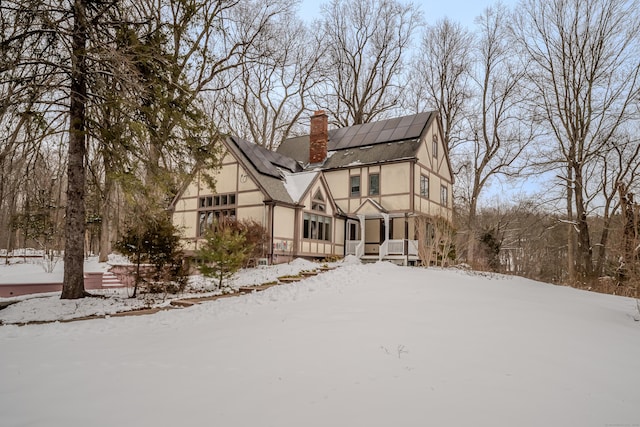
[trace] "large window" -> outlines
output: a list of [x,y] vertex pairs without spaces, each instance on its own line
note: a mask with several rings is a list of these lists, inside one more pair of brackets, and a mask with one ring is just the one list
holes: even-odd
[[448,204],[448,190],[447,186],[442,185],[441,188],[441,204],[445,206],[449,205]]
[[373,174],[369,174],[369,195],[373,196],[381,194],[380,193],[380,177],[379,173],[371,173]]
[[360,177],[359,175],[355,175],[350,177],[350,196],[352,197],[356,197],[360,196]]
[[320,215],[305,213],[304,216],[304,221],[303,238],[307,239],[331,241],[331,218]]
[[236,214],[236,194],[231,193],[229,194],[211,195],[211,196],[200,197],[198,202],[199,212],[199,225],[198,230],[199,236],[204,235],[206,231],[212,227],[214,223],[220,220],[220,218],[235,218]]
[[429,196],[429,179],[426,175],[421,175],[420,178],[420,196],[428,198]]

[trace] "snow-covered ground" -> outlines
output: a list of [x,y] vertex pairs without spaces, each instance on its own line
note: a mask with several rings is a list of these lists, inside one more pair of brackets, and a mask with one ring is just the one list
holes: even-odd
[[[0,324],[20,324],[32,322],[45,322],[83,318],[89,316],[102,316],[139,309],[168,307],[172,300],[193,297],[205,297],[222,293],[211,279],[200,276],[191,276],[186,291],[176,295],[140,295],[135,299],[130,298],[134,289],[118,288],[89,291],[95,295],[109,298],[87,298],[79,300],[60,300],[60,292],[5,298],[0,298],[0,302],[10,302],[15,303],[0,312]],[[58,262],[52,272],[45,272],[41,260],[35,259],[24,261],[17,258],[13,264],[0,266],[0,284],[5,283],[19,284],[24,283],[63,283],[63,262]],[[261,268],[241,270],[226,284],[233,288],[244,286],[259,285],[277,280],[279,276],[295,275],[304,270],[314,270],[323,265],[300,259],[296,259],[290,263]],[[112,264],[124,264],[128,262],[124,257],[110,256],[109,263],[98,263],[97,257],[86,259],[84,272],[107,272]],[[342,264],[350,262],[348,258]]]
[[[293,284],[276,286],[262,292],[218,300],[146,316],[110,318],[67,323],[0,327],[0,425],[7,426],[297,426],[640,426],[640,324],[634,299],[592,293],[504,276],[484,276],[463,271],[399,267],[386,263],[367,265],[347,263],[338,268]],[[243,272],[245,279],[263,283],[269,268]]]

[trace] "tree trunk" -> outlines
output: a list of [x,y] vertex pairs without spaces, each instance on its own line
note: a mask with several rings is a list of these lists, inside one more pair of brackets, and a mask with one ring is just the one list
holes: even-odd
[[585,208],[585,202],[583,196],[583,178],[580,169],[575,170],[575,183],[574,187],[575,193],[575,201],[578,237],[577,242],[577,256],[579,271],[583,280],[591,280],[593,275],[593,264],[592,249],[590,241],[589,228],[587,220],[587,214]]
[[74,0],[74,30],[72,40],[71,69],[71,84],[69,118],[70,123],[69,132],[68,177],[65,234],[64,279],[61,299],[75,299],[85,297],[84,282],[84,246],[85,224],[85,168],[84,163],[86,151],[85,117],[86,111],[86,45],[87,39],[86,0]]
[[604,265],[606,257],[609,234],[611,225],[611,218],[607,216],[603,219],[603,228],[596,256],[595,270],[594,273],[599,276],[604,274]]
[[467,260],[468,264],[475,268],[475,249],[476,237],[477,197],[476,186],[472,190],[472,195],[469,210],[468,225],[467,248]]
[[568,172],[567,183],[567,225],[568,229],[567,236],[567,271],[569,284],[575,284],[577,280],[575,264],[575,230],[573,222],[573,192],[572,188],[573,184],[573,173],[571,167],[567,167]]
[[104,195],[101,208],[101,228],[99,246],[99,262],[106,262],[111,251],[111,226],[112,222],[111,220],[112,190],[113,186],[108,172],[105,177],[105,182]]

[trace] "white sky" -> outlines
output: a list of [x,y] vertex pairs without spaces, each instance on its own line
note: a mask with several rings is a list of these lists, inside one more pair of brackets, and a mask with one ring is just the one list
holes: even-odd
[[[476,16],[480,15],[486,7],[496,4],[498,0],[442,0],[438,1],[434,0],[414,0],[413,3],[419,6],[423,13],[427,23],[432,24],[445,16],[466,26],[473,27],[473,23]],[[302,0],[300,8],[300,16],[310,20],[319,15],[320,5],[329,1],[307,0]],[[512,7],[518,3],[517,0],[502,0],[503,4]]]

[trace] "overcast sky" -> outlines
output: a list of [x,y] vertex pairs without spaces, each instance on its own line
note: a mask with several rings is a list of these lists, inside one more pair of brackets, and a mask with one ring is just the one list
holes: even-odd
[[[432,24],[446,16],[468,27],[473,27],[475,17],[481,14],[484,9],[489,6],[497,3],[497,0],[414,0],[413,3],[419,6],[423,13],[427,23]],[[328,3],[328,0],[303,0],[300,7],[300,14],[303,18],[312,20],[314,16],[319,15],[320,5],[324,3]],[[517,0],[502,0],[502,3],[511,7],[517,4]],[[403,3],[409,3],[404,0]]]

